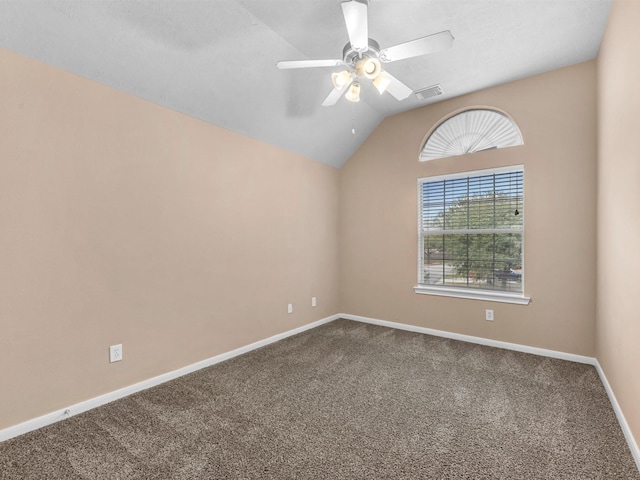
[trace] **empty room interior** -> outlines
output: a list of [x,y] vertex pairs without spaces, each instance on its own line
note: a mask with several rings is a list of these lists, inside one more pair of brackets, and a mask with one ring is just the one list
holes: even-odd
[[0,478],[511,478],[640,479],[640,316],[635,299],[640,293],[640,0],[364,1],[34,1],[0,0],[0,326]]

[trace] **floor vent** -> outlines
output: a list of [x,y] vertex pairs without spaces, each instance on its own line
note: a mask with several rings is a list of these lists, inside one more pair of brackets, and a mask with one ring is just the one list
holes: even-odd
[[419,90],[414,91],[414,93],[419,100],[425,100],[429,98],[443,94],[443,90],[439,83],[438,84]]

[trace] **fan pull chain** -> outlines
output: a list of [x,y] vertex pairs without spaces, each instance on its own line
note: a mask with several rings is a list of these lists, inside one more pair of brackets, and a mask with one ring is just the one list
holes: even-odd
[[351,130],[352,135],[355,135],[356,133],[356,122],[355,107],[355,103],[356,102],[352,103],[352,121],[353,119],[352,128],[352,132]]

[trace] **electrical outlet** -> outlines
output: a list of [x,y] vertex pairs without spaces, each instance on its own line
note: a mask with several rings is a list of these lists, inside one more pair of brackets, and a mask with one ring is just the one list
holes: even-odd
[[312,307],[316,307],[317,306],[317,302],[316,297],[312,297],[311,301],[311,305]]
[[494,311],[489,309],[485,310],[485,319],[488,321],[493,321],[494,319]]
[[293,313],[293,304],[288,304],[287,311],[289,314]]
[[122,344],[117,344],[119,345],[114,345],[109,347],[110,359],[110,363],[116,362],[122,360],[123,356]]

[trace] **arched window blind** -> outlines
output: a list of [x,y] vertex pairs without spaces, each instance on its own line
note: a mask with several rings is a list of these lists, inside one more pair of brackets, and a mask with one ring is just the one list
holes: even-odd
[[420,161],[425,161],[477,152],[492,149],[520,145],[524,144],[520,130],[510,117],[499,111],[484,108],[482,109],[469,109],[454,115],[440,123],[429,136],[420,154]]

